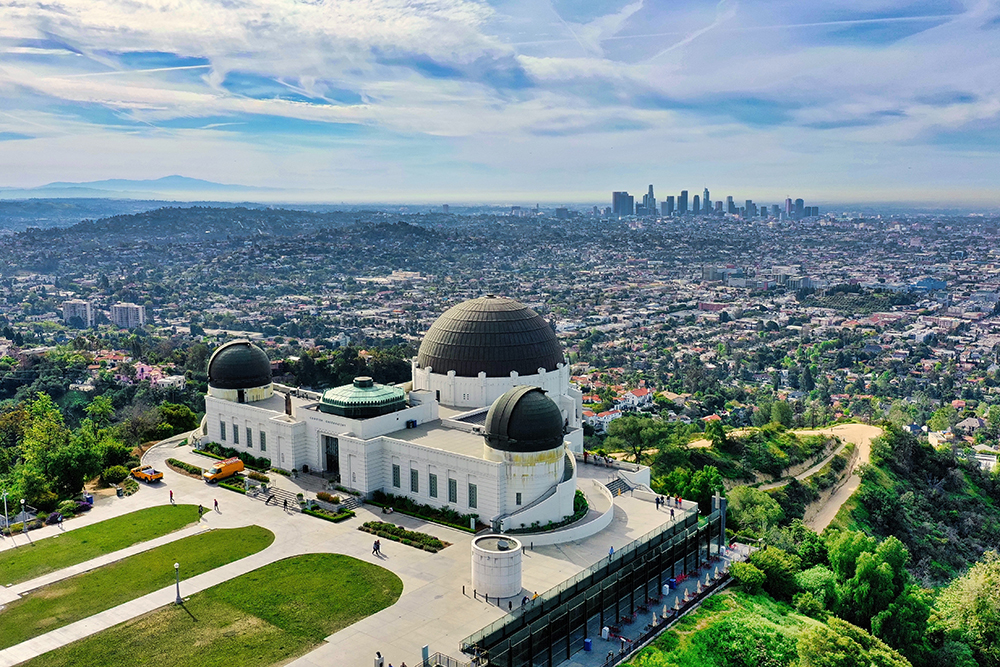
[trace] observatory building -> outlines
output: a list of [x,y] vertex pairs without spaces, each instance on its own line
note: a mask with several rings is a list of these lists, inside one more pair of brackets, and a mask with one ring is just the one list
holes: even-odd
[[512,299],[490,296],[468,300],[448,310],[430,327],[412,363],[412,381],[398,386],[376,384],[368,377],[357,377],[352,384],[319,393],[272,384],[269,360],[262,350],[246,340],[229,341],[214,352],[208,363],[209,385],[202,439],[270,458],[275,467],[328,472],[345,486],[367,494],[378,490],[477,516],[499,530],[558,521],[572,515],[577,476],[575,453],[582,453],[582,394],[569,383],[570,373],[561,346],[549,324],[533,310]]

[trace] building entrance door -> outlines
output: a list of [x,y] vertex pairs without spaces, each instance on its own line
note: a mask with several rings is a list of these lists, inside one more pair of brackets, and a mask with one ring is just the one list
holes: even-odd
[[326,462],[326,472],[331,473],[338,482],[340,477],[339,454],[339,442],[337,438],[325,435],[322,436],[324,447]]

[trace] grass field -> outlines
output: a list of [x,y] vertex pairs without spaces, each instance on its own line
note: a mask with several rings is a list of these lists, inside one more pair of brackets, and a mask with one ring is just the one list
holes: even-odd
[[23,537],[17,536],[19,547],[0,552],[0,585],[17,583],[35,578],[141,542],[156,538],[198,521],[197,507],[193,505],[164,505],[141,510],[86,526],[28,544]]
[[0,613],[0,650],[173,584],[175,577],[173,563],[181,563],[181,578],[188,578],[263,550],[274,541],[274,533],[257,526],[215,530],[181,539],[41,588],[6,606]]
[[173,667],[260,667],[286,662],[321,643],[325,637],[396,602],[402,592],[402,582],[395,574],[378,566],[337,554],[308,554],[276,562],[193,595],[183,608],[170,605],[23,663],[24,667],[53,667],[102,666],[159,667],[165,663]]

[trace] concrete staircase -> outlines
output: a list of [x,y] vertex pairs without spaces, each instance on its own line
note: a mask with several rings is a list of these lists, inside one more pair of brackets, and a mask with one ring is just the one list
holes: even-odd
[[606,484],[613,497],[626,494],[631,491],[631,487],[626,482],[620,478],[617,478]]
[[287,501],[287,508],[296,512],[300,512],[301,510],[296,494],[280,488],[274,487],[269,487],[267,492],[261,492],[259,488],[250,490],[246,497],[251,499],[260,501],[272,506],[280,508],[284,508],[285,501]]

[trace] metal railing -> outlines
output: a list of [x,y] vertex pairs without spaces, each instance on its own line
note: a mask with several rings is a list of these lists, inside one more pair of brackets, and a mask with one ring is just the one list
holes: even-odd
[[417,667],[471,667],[471,663],[466,661],[461,661],[439,652],[435,652],[425,661],[421,661]]

